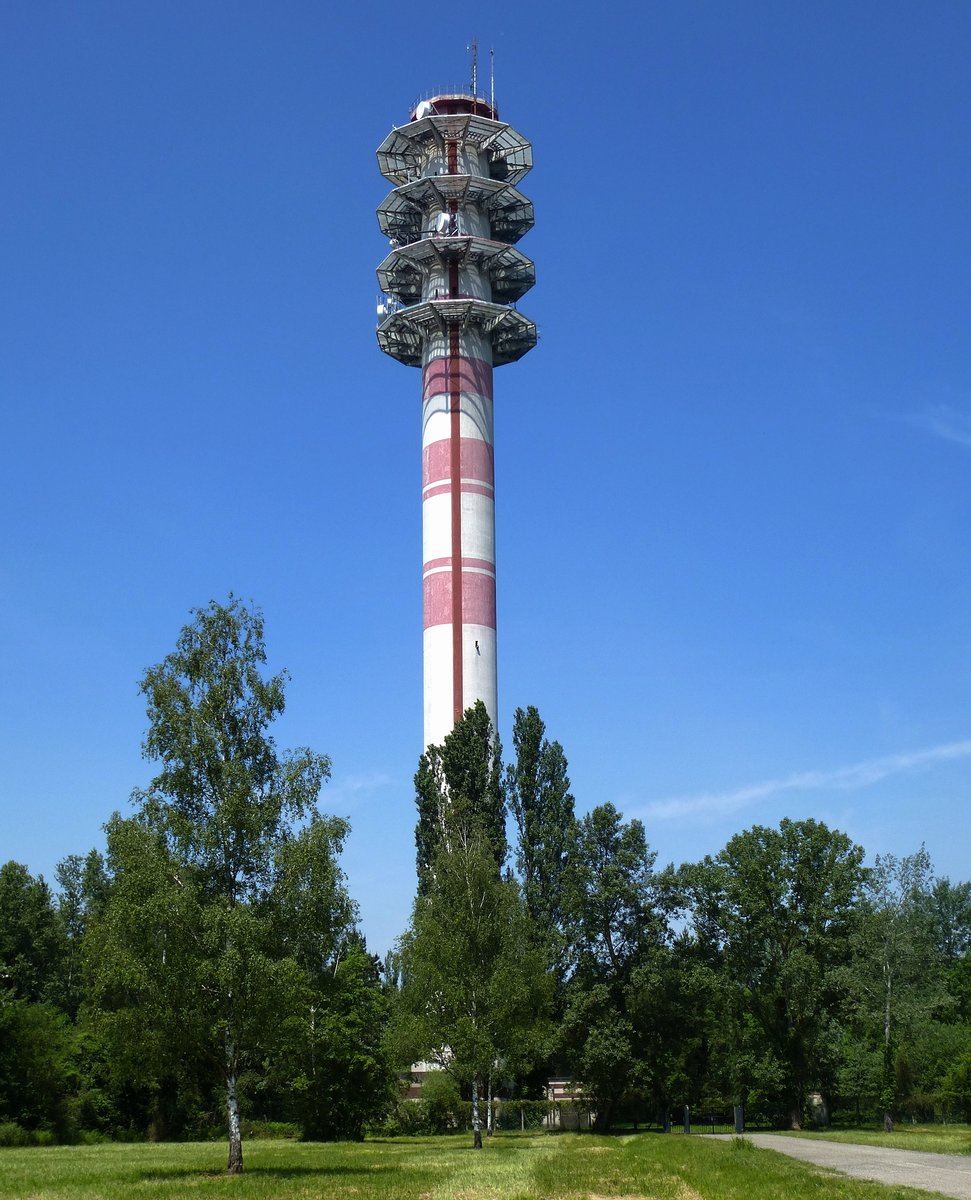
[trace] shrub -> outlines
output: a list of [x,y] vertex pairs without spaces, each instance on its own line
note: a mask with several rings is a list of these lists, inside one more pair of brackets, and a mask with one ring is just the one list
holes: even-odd
[[13,1121],[0,1122],[0,1147],[9,1147],[26,1146],[30,1144],[31,1138],[29,1132]]
[[244,1119],[241,1124],[242,1135],[245,1139],[296,1140],[300,1134],[299,1128],[295,1123],[278,1121]]

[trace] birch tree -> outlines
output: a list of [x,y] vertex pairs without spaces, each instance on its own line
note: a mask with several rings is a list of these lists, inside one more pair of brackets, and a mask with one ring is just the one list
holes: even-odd
[[853,974],[854,988],[861,1011],[878,1029],[883,1062],[881,1096],[885,1132],[892,1132],[896,1095],[896,1056],[902,1038],[911,1037],[944,1005],[945,992],[940,959],[935,942],[934,882],[930,857],[923,846],[913,854],[899,858],[890,854],[877,856],[868,874],[861,919],[855,938],[857,957]]
[[228,1172],[236,1175],[243,1167],[238,1089],[241,1072],[274,1033],[274,1014],[302,980],[299,962],[281,950],[274,919],[274,891],[280,847],[292,841],[306,822],[313,831],[318,789],[329,774],[329,759],[306,748],[281,756],[268,729],[284,708],[285,671],[266,678],[262,669],[266,661],[262,614],[231,597],[226,605],[213,602],[183,628],[173,652],[144,675],[140,687],[147,701],[149,724],[143,754],[161,766],[147,789],[135,791],[136,816],[127,822],[116,816],[108,826],[108,860],[114,885],[89,955],[95,1005],[116,1047],[128,1045],[133,1069],[153,1060],[176,1070],[185,1060],[201,1058],[219,1072],[224,1092],[229,1141]]

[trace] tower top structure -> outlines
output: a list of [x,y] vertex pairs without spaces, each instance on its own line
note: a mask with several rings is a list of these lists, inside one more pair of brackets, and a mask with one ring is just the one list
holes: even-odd
[[383,294],[376,337],[382,350],[406,365],[422,367],[423,505],[423,570],[425,745],[440,743],[469,706],[482,698],[495,726],[497,718],[495,547],[493,447],[493,367],[516,361],[536,344],[536,326],[513,306],[535,283],[535,265],[514,245],[533,225],[533,206],[516,187],[532,166],[532,146],[521,134],[499,119],[495,104],[479,97],[472,91],[444,91],[417,102],[406,125],[393,129],[377,149],[378,169],[395,188],[377,209],[378,222],[392,248],[376,271]]
[[417,101],[411,113],[411,121],[415,121],[429,115],[453,115],[457,113],[466,113],[482,116],[492,120],[498,120],[498,112],[493,104],[476,95],[459,91],[445,91]]

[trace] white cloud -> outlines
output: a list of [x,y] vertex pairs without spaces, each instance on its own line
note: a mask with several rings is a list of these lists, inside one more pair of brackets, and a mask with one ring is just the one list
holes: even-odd
[[971,738],[913,752],[893,755],[826,770],[812,770],[742,786],[735,789],[666,798],[651,802],[644,809],[645,814],[656,819],[674,819],[690,814],[703,813],[730,814],[758,800],[786,792],[814,790],[831,791],[855,790],[869,786],[891,776],[943,762],[971,757]]
[[357,775],[335,776],[322,790],[320,796],[321,807],[327,810],[334,810],[340,803],[353,807],[362,800],[399,782],[391,775],[379,772],[371,772]]
[[971,448],[971,412],[962,411],[945,404],[938,404],[929,407],[921,413],[913,414],[907,419],[915,426],[938,437],[956,444]]

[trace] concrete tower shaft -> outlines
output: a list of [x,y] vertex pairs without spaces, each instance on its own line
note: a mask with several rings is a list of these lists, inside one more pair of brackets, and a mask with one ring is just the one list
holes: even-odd
[[378,209],[378,221],[393,247],[378,269],[379,283],[389,302],[380,306],[379,346],[399,361],[422,368],[422,434],[424,745],[440,743],[468,707],[481,698],[497,724],[495,529],[493,451],[493,367],[518,359],[536,343],[536,327],[511,306],[534,284],[534,264],[512,244],[533,225],[532,205],[514,187],[531,166],[531,146],[482,100],[468,95],[442,95],[418,105],[409,124],[392,132],[377,151],[380,170],[397,187]]

